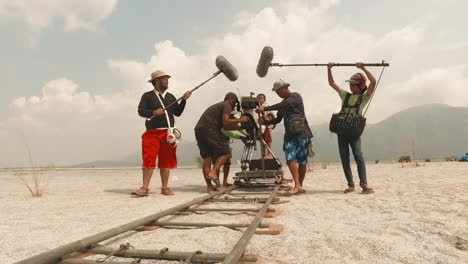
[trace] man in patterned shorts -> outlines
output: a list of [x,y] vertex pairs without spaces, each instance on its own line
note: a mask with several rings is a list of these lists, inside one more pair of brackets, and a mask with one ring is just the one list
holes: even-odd
[[265,107],[260,107],[257,112],[262,113],[266,111],[277,111],[277,117],[271,120],[265,120],[263,125],[277,124],[284,118],[285,131],[283,149],[285,153],[288,166],[295,183],[294,187],[291,192],[293,194],[299,193],[305,191],[302,187],[307,169],[308,149],[313,135],[310,128],[305,114],[303,101],[301,95],[295,92],[291,92],[289,88],[290,84],[283,81],[282,79],[274,83],[272,89],[279,97],[284,99],[280,103]]

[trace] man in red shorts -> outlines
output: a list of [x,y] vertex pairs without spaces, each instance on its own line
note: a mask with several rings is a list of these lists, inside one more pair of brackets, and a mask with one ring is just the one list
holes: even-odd
[[131,194],[141,196],[147,196],[149,192],[149,186],[153,171],[156,166],[156,160],[158,157],[158,166],[161,176],[161,194],[166,195],[173,195],[173,192],[168,188],[168,184],[170,168],[175,168],[177,164],[176,147],[167,142],[168,127],[174,127],[174,116],[180,116],[183,112],[186,104],[186,100],[190,97],[191,93],[190,91],[185,92],[183,98],[179,103],[175,103],[166,110],[163,109],[176,100],[175,96],[167,91],[170,76],[162,71],[158,70],[151,74],[151,78],[148,82],[152,83],[154,89],[143,94],[138,107],[138,112],[141,117],[147,118],[145,124],[147,130],[142,136],[143,179],[143,185],[136,191]]

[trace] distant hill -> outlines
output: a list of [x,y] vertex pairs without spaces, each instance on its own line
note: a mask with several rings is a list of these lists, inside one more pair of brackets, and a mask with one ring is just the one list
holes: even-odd
[[[452,155],[460,156],[468,151],[468,107],[455,107],[439,104],[431,104],[410,108],[395,114],[378,123],[367,126],[362,137],[363,150],[366,160],[395,160],[401,155],[412,155],[413,148],[417,159],[429,158],[434,159],[442,159]],[[316,126],[312,126],[314,147],[316,154],[316,160],[322,160],[335,161],[339,159],[336,135],[331,133],[328,129],[328,123]],[[196,161],[199,155],[198,148],[195,142],[183,141],[178,148],[178,157],[180,166],[196,165]],[[75,165],[77,167],[137,166],[141,166],[140,154],[132,154],[119,161],[96,161]],[[282,151],[282,138],[284,130],[281,123],[273,134],[275,140],[273,150],[279,158],[284,159],[284,155]],[[237,141],[233,146],[234,161],[240,159],[243,144]]]
[[[401,155],[412,155],[414,147],[415,156],[419,159],[432,158],[443,158],[454,155],[459,156],[468,151],[468,107],[454,107],[438,104],[431,104],[410,108],[395,114],[376,124],[367,126],[362,137],[363,151],[367,160],[389,160],[396,159]],[[328,130],[328,125],[323,125],[315,128],[316,133],[317,151],[323,159],[335,160],[339,159],[337,151],[337,143],[336,135],[331,136]]]

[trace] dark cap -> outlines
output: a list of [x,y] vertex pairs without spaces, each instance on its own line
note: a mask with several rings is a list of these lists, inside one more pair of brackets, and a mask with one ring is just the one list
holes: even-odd
[[238,100],[238,98],[236,94],[232,92],[228,92],[225,96],[224,101],[231,99],[239,101]]

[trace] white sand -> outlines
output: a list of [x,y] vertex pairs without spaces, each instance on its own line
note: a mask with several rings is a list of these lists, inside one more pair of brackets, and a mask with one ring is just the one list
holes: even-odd
[[[248,247],[247,253],[261,256],[259,263],[468,263],[468,163],[449,162],[433,163],[420,167],[410,165],[404,168],[399,164],[368,164],[369,184],[377,190],[375,195],[343,194],[345,180],[339,164],[330,165],[324,170],[318,167],[307,176],[305,187],[309,192],[302,195],[286,198],[290,203],[273,206],[285,211],[279,218],[265,219],[264,223],[279,223],[285,226],[283,233],[277,236],[255,236]],[[18,177],[19,171],[0,171],[0,263],[11,263],[42,252],[151,214],[203,195],[204,189],[199,169],[180,169],[172,171],[171,186],[176,195],[172,197],[166,197],[159,194],[159,174],[152,181],[152,194],[146,198],[130,198],[128,193],[140,184],[141,175],[138,169],[122,170],[87,170],[49,171],[42,173],[47,179],[46,193],[41,198],[32,198]],[[138,249],[160,249],[167,246],[172,250],[215,252],[228,253],[242,233],[230,229],[218,227],[193,230],[160,229],[150,232],[132,233],[112,245],[129,242]],[[228,216],[218,213],[180,216],[173,221],[186,221],[246,223],[252,218],[245,215]]]

